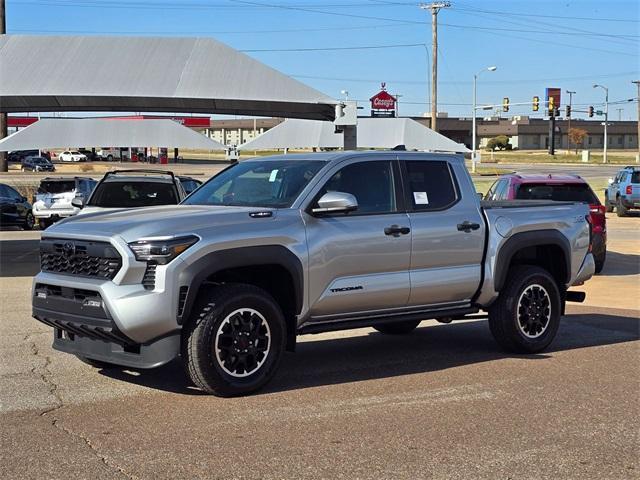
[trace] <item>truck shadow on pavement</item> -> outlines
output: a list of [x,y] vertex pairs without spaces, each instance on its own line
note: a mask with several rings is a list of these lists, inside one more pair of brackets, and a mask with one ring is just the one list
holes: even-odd
[[[557,338],[548,351],[535,355],[512,355],[500,351],[490,334],[487,322],[482,320],[419,328],[410,335],[389,336],[369,331],[365,334],[351,337],[313,340],[311,335],[298,344],[296,354],[285,354],[279,371],[271,382],[256,395],[314,387],[354,382],[436,371],[508,358],[515,358],[525,361],[551,361],[555,352],[628,342],[640,339],[640,319],[636,318],[604,314],[572,314],[564,317]],[[122,369],[101,370],[102,374],[111,378],[141,385],[158,390],[189,395],[202,393],[190,384],[179,362],[175,361],[158,369],[138,372],[134,375]]]
[[40,240],[36,239],[34,240],[4,240],[0,241],[0,277],[31,277],[37,274],[40,270],[39,248]]
[[607,257],[602,272],[598,275],[603,276],[619,276],[636,275],[640,274],[640,255],[636,254],[625,254],[613,251],[607,251]]

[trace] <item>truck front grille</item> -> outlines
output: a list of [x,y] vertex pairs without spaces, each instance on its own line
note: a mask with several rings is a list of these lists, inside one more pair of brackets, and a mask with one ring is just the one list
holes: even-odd
[[74,240],[52,239],[43,238],[40,247],[41,270],[47,272],[106,279],[113,279],[122,266],[122,260],[116,249],[110,244],[106,242],[98,242]]

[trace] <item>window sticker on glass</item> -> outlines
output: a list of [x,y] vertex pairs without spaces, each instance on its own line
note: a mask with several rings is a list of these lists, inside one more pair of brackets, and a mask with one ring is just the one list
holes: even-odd
[[414,200],[415,204],[418,205],[426,205],[429,203],[427,193],[425,192],[413,192]]
[[275,170],[272,170],[270,175],[269,178],[269,182],[275,182],[278,173],[278,169],[273,169]]

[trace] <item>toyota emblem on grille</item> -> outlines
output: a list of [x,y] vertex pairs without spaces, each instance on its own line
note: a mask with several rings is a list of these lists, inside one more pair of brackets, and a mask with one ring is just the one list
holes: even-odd
[[76,247],[75,243],[71,242],[65,242],[63,246],[63,252],[65,257],[70,258],[74,257],[76,253]]

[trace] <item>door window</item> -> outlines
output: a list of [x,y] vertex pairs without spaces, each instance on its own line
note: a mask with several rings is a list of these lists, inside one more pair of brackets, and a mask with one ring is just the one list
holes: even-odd
[[408,181],[408,203],[414,211],[442,210],[447,208],[456,203],[458,199],[457,188],[451,171],[447,162],[443,161],[405,161]]
[[393,171],[391,162],[379,161],[370,161],[351,164],[336,172],[326,184],[319,194],[318,199],[327,192],[334,191],[348,193],[354,195],[358,203],[358,208],[354,214],[383,214],[397,211]]

